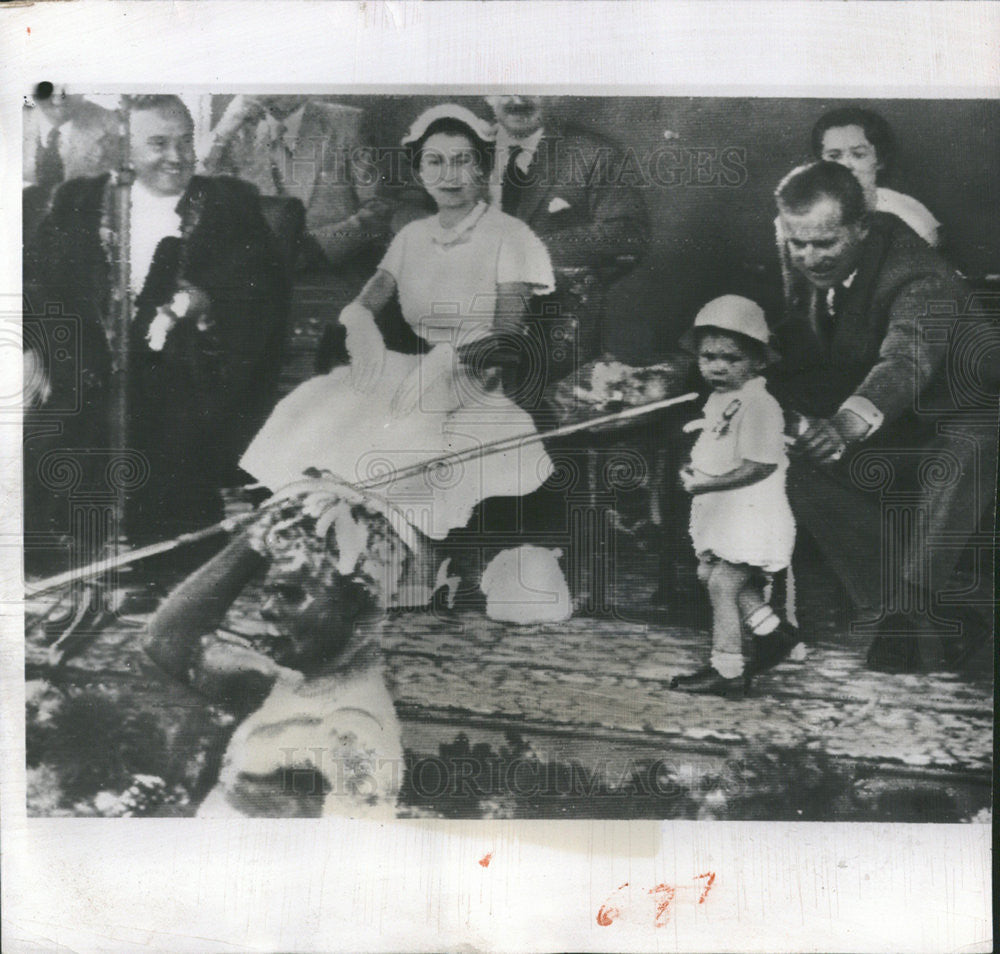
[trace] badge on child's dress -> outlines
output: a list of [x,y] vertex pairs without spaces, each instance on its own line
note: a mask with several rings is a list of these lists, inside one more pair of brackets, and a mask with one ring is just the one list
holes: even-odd
[[723,412],[719,420],[711,431],[719,437],[723,436],[728,433],[731,421],[741,408],[743,402],[738,398],[734,398]]

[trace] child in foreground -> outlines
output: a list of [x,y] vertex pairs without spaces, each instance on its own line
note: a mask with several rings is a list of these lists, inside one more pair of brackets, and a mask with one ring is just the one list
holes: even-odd
[[[783,412],[775,399],[767,392],[761,372],[776,356],[769,344],[769,334],[763,311],[753,301],[731,294],[710,301],[700,310],[684,343],[696,350],[700,372],[713,392],[705,403],[704,418],[687,427],[702,429],[680,478],[685,491],[693,495],[690,531],[699,562],[698,577],[708,590],[713,619],[710,664],[689,675],[675,677],[670,688],[685,692],[742,698],[749,688],[751,674],[781,660],[795,642],[790,626],[782,621],[763,597],[770,575],[789,567],[795,536],[794,522],[785,492],[786,457]],[[753,637],[754,653],[749,665],[743,655],[743,627]]]

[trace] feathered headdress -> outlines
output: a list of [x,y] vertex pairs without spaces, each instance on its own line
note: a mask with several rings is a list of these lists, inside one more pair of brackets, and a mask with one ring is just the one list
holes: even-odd
[[290,573],[302,571],[319,579],[327,579],[337,576],[358,582],[383,605],[405,572],[409,560],[417,547],[414,530],[396,510],[381,497],[359,491],[329,474],[317,472],[286,487],[264,505],[261,517],[248,531],[250,545],[269,560],[275,568]]

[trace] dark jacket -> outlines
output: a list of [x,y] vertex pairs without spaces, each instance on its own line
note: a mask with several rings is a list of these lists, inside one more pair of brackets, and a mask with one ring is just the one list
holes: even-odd
[[877,432],[853,445],[838,463],[818,465],[803,457],[794,457],[787,476],[788,495],[800,530],[809,530],[856,604],[884,615],[923,604],[947,585],[964,543],[991,549],[997,446],[996,403],[983,393],[990,386],[982,380],[971,392],[967,385],[982,369],[966,374],[960,365],[975,353],[989,353],[982,332],[989,333],[989,322],[969,309],[969,289],[944,259],[895,216],[875,213],[853,281],[838,309],[830,336],[821,331],[821,293],[794,274],[786,295],[787,314],[774,330],[783,358],[771,375],[770,389],[785,407],[811,415],[830,417],[852,394],[864,397],[883,413],[884,420]]
[[867,399],[884,414],[884,423],[873,439],[882,440],[893,434],[925,426],[918,409],[939,408],[948,401],[944,369],[950,323],[965,310],[968,288],[954,269],[896,216],[876,213],[863,246],[856,274],[838,309],[831,336],[822,331],[826,295],[796,273],[786,289],[786,314],[773,330],[782,359],[770,376],[772,389],[783,405],[809,415],[828,417],[836,412],[845,399],[855,394]]
[[556,274],[557,292],[537,305],[541,316],[531,332],[538,338],[536,348],[546,356],[545,370],[526,383],[523,372],[517,372],[519,392],[543,390],[603,352],[607,286],[629,272],[643,255],[649,243],[649,217],[639,190],[622,180],[623,155],[619,147],[611,141],[580,129],[546,126],[511,213],[526,223],[542,240],[549,251]]
[[649,243],[648,215],[639,190],[621,181],[622,155],[620,148],[612,142],[588,132],[567,128],[546,128],[527,174],[527,182],[512,213],[528,224],[547,246],[556,269],[589,267],[607,269],[617,278],[631,267],[623,258],[639,259]]

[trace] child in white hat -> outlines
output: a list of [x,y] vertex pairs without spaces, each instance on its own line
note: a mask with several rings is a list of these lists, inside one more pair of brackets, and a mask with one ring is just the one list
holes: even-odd
[[713,390],[704,407],[704,418],[687,426],[702,431],[680,476],[685,490],[693,495],[690,531],[699,561],[698,578],[707,588],[713,614],[711,663],[693,674],[674,678],[670,687],[684,692],[742,698],[749,687],[750,673],[743,656],[743,627],[754,637],[756,669],[772,664],[791,648],[790,631],[764,599],[764,589],[771,574],[789,567],[796,529],[785,491],[786,457],[783,413],[777,401],[767,392],[761,371],[777,357],[769,343],[769,333],[762,308],[749,299],[727,294],[704,305],[682,342],[697,354],[700,373]]

